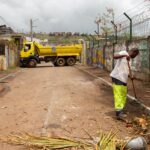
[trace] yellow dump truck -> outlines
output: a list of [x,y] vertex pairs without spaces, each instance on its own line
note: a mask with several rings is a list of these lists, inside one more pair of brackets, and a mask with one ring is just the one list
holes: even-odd
[[51,46],[44,46],[38,43],[34,42],[25,42],[23,48],[20,52],[20,66],[29,67],[36,67],[36,65],[41,63],[41,61],[50,62],[50,61],[54,63],[54,65],[59,66],[66,66],[64,65],[72,66],[76,63],[77,59],[81,54],[82,48],[82,44],[63,45]]

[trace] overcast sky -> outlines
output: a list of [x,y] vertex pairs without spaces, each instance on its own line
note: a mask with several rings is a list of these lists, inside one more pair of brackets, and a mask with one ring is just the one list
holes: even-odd
[[[32,17],[33,20],[38,18],[39,19],[34,22],[35,27],[36,25],[37,27],[33,29],[37,32],[74,32],[89,33],[93,33],[96,29],[96,25],[94,22],[95,19],[98,14],[102,14],[106,9],[106,7],[113,7],[115,11],[116,16],[120,15],[122,12],[127,10],[133,7],[140,2],[144,1],[142,0],[0,0],[0,15],[2,18],[0,18],[0,24],[2,24],[6,23],[10,26],[16,31],[18,30],[21,31],[29,32],[30,30],[30,25],[29,21]],[[5,23],[2,19],[3,18],[5,19]]]

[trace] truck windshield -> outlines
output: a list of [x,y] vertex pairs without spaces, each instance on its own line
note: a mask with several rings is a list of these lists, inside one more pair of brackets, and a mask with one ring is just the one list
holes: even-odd
[[30,50],[31,46],[30,44],[25,44],[24,50],[25,52],[29,50]]

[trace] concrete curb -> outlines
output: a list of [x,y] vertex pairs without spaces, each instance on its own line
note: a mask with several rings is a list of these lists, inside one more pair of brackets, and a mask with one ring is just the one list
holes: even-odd
[[5,76],[1,78],[0,77],[0,82],[10,77],[11,77],[15,76],[12,74],[10,74]]
[[11,73],[1,78],[0,77],[0,82],[1,82],[6,79],[10,77],[14,77],[20,72],[24,70],[25,69],[22,69],[15,72],[16,73]]
[[0,87],[0,93],[2,93],[5,89],[1,84]]
[[[130,101],[137,102],[135,103],[139,104],[140,107],[144,110],[147,115],[150,115],[150,107],[149,107],[142,103],[142,101],[137,99],[134,97],[128,94],[127,93],[127,97]],[[95,75],[94,75],[88,71],[80,68],[76,66],[74,67],[86,73],[95,78],[96,78],[101,81],[105,83],[109,86],[112,87],[112,83],[107,81],[107,80],[104,79],[100,77],[98,77]]]
[[[15,77],[18,73],[22,71],[23,70],[20,70],[14,73],[11,73],[1,78],[0,77],[0,82],[1,82],[6,79],[8,78]],[[5,87],[2,85],[0,85],[0,92],[1,94],[4,90],[5,92]]]

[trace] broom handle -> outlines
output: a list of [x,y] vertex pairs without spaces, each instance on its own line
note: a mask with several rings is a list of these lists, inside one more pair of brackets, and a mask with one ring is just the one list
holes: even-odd
[[[135,98],[137,98],[135,88],[133,79],[131,79],[132,83],[134,94]],[[128,64],[129,72],[131,78],[133,77],[132,74],[129,62],[127,59]]]

